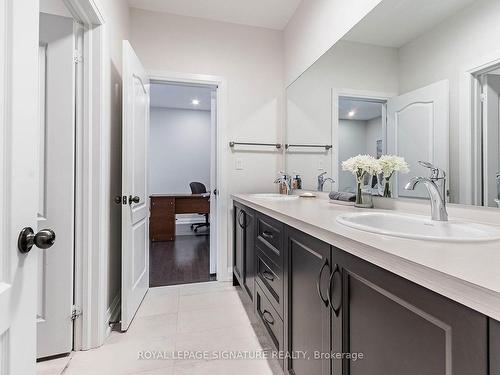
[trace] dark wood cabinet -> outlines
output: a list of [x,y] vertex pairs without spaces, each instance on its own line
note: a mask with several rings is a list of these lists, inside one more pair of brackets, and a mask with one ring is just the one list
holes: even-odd
[[264,327],[276,349],[287,354],[281,364],[288,375],[500,375],[500,323],[462,305],[315,238],[236,202],[234,208],[234,278],[253,299],[255,313]]
[[253,300],[254,296],[255,270],[255,212],[249,208],[239,205],[234,205],[234,226],[235,230],[234,237],[234,273],[239,284],[244,288],[251,299]]
[[243,285],[244,272],[245,246],[245,232],[243,219],[244,211],[242,206],[236,205],[234,207],[234,241],[233,264],[233,272],[239,284]]
[[489,357],[490,375],[500,375],[500,322],[489,318]]
[[333,351],[363,355],[363,359],[354,360],[344,359],[341,364],[334,363],[335,374],[350,375],[420,375],[425,374],[488,375],[488,350],[487,317],[466,307],[340,250],[332,248],[332,257],[339,270],[338,277],[332,277],[332,305],[341,307],[338,316],[332,315],[333,321],[332,328]]
[[287,228],[287,292],[285,320],[287,324],[285,332],[285,338],[288,351],[292,353],[303,352],[307,353],[305,358],[301,356],[287,360],[285,365],[289,374],[302,375],[330,375],[330,359],[315,358],[315,354],[330,353],[330,341],[331,323],[330,310],[327,297],[328,291],[329,277],[331,273],[331,250],[329,245],[294,229]]
[[243,217],[243,223],[245,235],[244,244],[244,274],[243,285],[252,301],[254,297],[255,271],[255,212],[245,207]]

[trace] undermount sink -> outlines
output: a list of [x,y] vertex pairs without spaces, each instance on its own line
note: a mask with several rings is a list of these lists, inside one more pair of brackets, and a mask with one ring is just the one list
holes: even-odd
[[294,195],[288,195],[273,193],[259,193],[255,194],[250,194],[253,196],[257,198],[261,198],[271,200],[293,200],[298,199],[298,196]]
[[337,217],[337,221],[346,226],[363,231],[397,237],[432,241],[455,242],[475,242],[500,240],[500,230],[486,225],[465,222],[453,221],[434,221],[424,216],[412,215],[404,215],[391,213],[375,212],[357,213],[343,214]]

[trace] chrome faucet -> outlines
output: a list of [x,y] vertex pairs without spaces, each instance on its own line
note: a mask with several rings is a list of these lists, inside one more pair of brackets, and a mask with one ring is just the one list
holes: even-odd
[[406,190],[414,190],[419,183],[423,183],[427,189],[430,197],[431,209],[431,216],[432,220],[441,221],[448,221],[448,216],[446,208],[446,176],[445,172],[439,169],[430,163],[429,162],[419,161],[419,164],[431,170],[431,175],[429,178],[421,177],[415,177],[410,180],[405,187]]
[[329,181],[333,184],[336,182],[331,178],[329,177],[325,178],[324,176],[328,173],[326,172],[322,172],[324,173],[319,174],[317,178],[317,191],[322,192],[323,192],[324,186],[324,184],[328,181]]
[[281,171],[280,170],[278,178],[273,182],[277,184],[282,184],[285,186],[287,195],[291,195],[292,193],[292,181],[291,176],[287,175],[284,171]]

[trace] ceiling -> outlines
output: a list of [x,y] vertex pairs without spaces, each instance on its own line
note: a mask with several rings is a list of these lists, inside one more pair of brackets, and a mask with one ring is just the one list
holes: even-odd
[[302,0],[194,0],[128,0],[131,7],[153,11],[162,12],[166,12],[179,15],[195,17],[238,24],[274,29],[279,30],[283,30],[299,5]]
[[348,33],[344,38],[346,40],[388,47],[398,48],[402,46],[433,28],[450,16],[477,0],[384,0],[373,10]]
[[[216,87],[205,87],[182,85],[159,83],[151,83],[150,106],[153,107],[181,109],[201,110],[210,111],[211,109],[211,93]],[[193,105],[192,100],[195,99],[199,100],[199,105]]]
[[[382,103],[374,102],[369,102],[344,98],[339,99],[339,119],[344,120],[358,120],[367,121],[382,116]],[[354,116],[349,116],[349,111],[354,111]]]

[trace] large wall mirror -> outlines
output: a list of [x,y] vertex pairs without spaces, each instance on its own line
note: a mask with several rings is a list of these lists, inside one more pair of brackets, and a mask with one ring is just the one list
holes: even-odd
[[324,190],[354,192],[355,181],[350,173],[342,171],[341,162],[357,154],[369,154],[376,158],[386,153],[405,157],[411,172],[395,176],[393,197],[419,198],[428,196],[423,187],[410,191],[402,188],[411,177],[429,175],[429,170],[417,162],[428,161],[446,173],[448,201],[455,203],[499,207],[500,189],[500,46],[500,0],[384,0],[287,89],[286,166],[288,173],[301,175],[303,189],[318,190],[318,176],[329,177]]

